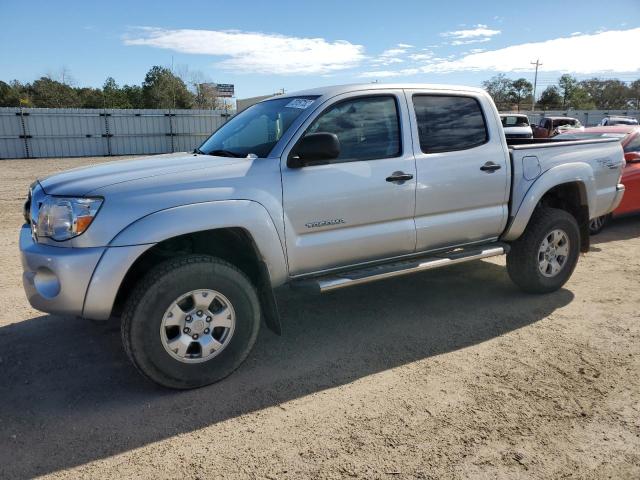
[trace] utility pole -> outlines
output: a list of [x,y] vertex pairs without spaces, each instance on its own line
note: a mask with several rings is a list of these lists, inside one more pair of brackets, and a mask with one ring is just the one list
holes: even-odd
[[535,112],[536,94],[537,81],[538,69],[543,64],[539,62],[539,58],[534,62],[529,62],[533,65],[535,65],[535,71],[534,82],[532,100],[532,112]]

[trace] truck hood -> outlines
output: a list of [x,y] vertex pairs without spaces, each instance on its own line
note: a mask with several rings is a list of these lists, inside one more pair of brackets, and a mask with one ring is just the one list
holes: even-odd
[[73,169],[39,180],[46,194],[56,195],[79,196],[87,195],[95,190],[117,184],[153,177],[182,174],[212,167],[220,167],[247,161],[242,158],[232,158],[190,154],[184,152],[127,160],[123,160],[104,163],[98,165]]

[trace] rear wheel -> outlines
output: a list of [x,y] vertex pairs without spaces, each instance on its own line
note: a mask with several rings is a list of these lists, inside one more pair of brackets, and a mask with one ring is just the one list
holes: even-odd
[[511,245],[511,249],[507,256],[507,269],[510,277],[522,290],[532,293],[546,293],[554,291],[562,287],[570,277],[577,263],[580,249],[580,235],[578,225],[574,217],[564,210],[552,208],[540,208],[535,211],[523,235]]
[[255,342],[260,324],[260,309],[256,290],[247,277],[233,265],[213,257],[194,255],[167,261],[152,270],[136,287],[125,307],[122,320],[122,336],[124,347],[132,362],[144,376],[165,387],[182,389],[199,387],[220,380],[235,370],[246,358]]

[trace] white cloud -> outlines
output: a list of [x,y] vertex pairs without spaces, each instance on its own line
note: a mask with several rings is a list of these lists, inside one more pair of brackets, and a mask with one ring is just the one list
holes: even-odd
[[400,63],[404,62],[403,56],[404,56],[409,48],[412,48],[412,46],[403,46],[404,44],[398,44],[398,48],[394,48],[388,49],[384,51],[376,58],[372,59],[371,64],[378,66],[385,66],[390,65],[396,63]]
[[327,73],[357,66],[364,58],[364,46],[340,40],[331,42],[321,38],[304,38],[256,32],[181,29],[177,30],[170,30],[159,28],[144,27],[123,38],[125,45],[142,45],[173,50],[178,52],[216,56],[228,58],[216,64],[221,68],[247,73],[288,74],[306,74]]
[[628,49],[620,47],[626,45],[636,45],[640,43],[640,28],[627,30],[608,31],[590,35],[584,34],[538,42],[515,45],[509,47],[467,55],[451,61],[437,62],[422,67],[425,73],[441,73],[472,70],[509,72],[530,70],[529,61],[539,58],[543,65],[541,71],[567,72],[579,74],[588,74],[604,72],[631,72],[640,70],[640,55],[629,55]]
[[366,78],[385,78],[401,76],[406,76],[415,75],[421,72],[419,68],[408,68],[397,71],[389,70],[373,71],[369,71],[361,73],[359,77]]
[[488,37],[485,37],[481,38],[472,39],[464,40],[455,40],[451,42],[450,41],[450,45],[456,46],[461,45],[466,45],[478,43],[483,43],[487,42],[491,40],[492,39]]
[[439,34],[444,37],[451,38],[457,40],[463,40],[483,38],[488,38],[492,37],[501,33],[501,31],[488,28],[488,26],[483,24],[479,24],[470,29],[466,29],[447,32]]
[[397,45],[398,47],[407,49],[408,48],[414,48],[414,45],[403,43],[398,43]]
[[423,52],[425,53],[421,53],[411,54],[408,56],[410,60],[417,61],[423,61],[432,59],[434,56],[434,54],[430,52]]
[[539,42],[521,44],[499,49],[486,51],[473,51],[468,54],[452,59],[435,58],[427,59],[427,63],[415,68],[364,72],[361,76],[367,78],[382,78],[407,76],[425,73],[445,73],[465,71],[489,71],[508,72],[531,71],[530,61],[539,58],[542,63],[541,71],[583,74],[634,72],[640,72],[640,55],[628,55],[628,49],[619,46],[640,44],[640,27],[635,29],[610,31],[593,34],[582,34]]
[[571,36],[575,36],[580,35],[583,33],[579,31],[575,31],[577,32],[573,32],[569,35]]

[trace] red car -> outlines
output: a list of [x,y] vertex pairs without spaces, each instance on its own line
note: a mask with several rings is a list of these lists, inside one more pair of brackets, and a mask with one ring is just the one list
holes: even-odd
[[623,147],[626,166],[623,172],[621,183],[625,185],[625,192],[619,207],[609,215],[593,219],[590,224],[591,234],[599,233],[613,215],[615,217],[628,214],[640,213],[640,125],[618,125],[616,126],[605,126],[586,128],[581,131],[572,131],[557,135],[554,139],[561,140],[573,140],[603,137],[615,137],[619,138]]

